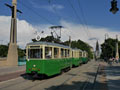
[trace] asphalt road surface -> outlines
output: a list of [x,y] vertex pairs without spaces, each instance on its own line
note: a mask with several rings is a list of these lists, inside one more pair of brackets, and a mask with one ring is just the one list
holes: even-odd
[[72,68],[71,70],[60,75],[57,75],[49,78],[41,79],[38,78],[34,79],[30,77],[25,74],[24,74],[17,78],[12,79],[5,81],[0,82],[0,90],[93,90],[92,88],[94,81],[95,75],[97,71],[97,69],[99,65],[99,63],[94,61],[91,61],[86,64],[84,64],[78,67]]

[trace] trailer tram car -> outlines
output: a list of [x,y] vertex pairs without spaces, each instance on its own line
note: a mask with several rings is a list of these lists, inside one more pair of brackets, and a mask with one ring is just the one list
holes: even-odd
[[82,63],[85,64],[88,62],[88,53],[85,51],[83,51],[82,54]]
[[78,49],[72,49],[72,66],[75,67],[80,65],[81,63],[82,65],[82,50]]
[[83,53],[80,49],[71,49],[70,47],[54,43],[44,42],[31,42],[33,43],[28,43],[26,47],[26,56],[27,60],[26,65],[26,73],[29,74],[45,75],[50,76],[61,73],[63,71],[70,70],[72,66],[78,66],[85,61],[85,56],[84,58],[82,57]]

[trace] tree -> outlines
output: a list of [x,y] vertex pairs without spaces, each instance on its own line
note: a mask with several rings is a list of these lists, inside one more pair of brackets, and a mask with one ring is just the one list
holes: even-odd
[[[0,45],[0,57],[7,57],[8,51],[8,45]],[[22,49],[18,47],[18,56],[21,57],[25,56],[25,50]]]
[[[102,45],[101,43],[101,51],[102,49],[101,58],[102,58],[106,60],[107,60],[111,57],[115,57],[116,47],[116,39],[109,38],[106,40],[105,41]],[[120,43],[119,41],[119,45],[120,47]]]
[[[91,47],[91,46],[79,39],[78,41],[72,41],[71,44],[72,49],[73,48],[77,48],[83,50],[81,51],[85,51],[88,52],[88,56],[89,58],[93,58],[93,55],[90,49]],[[69,41],[65,41],[64,44],[65,45],[69,45]]]
[[0,57],[7,57],[8,50],[8,46],[4,45],[0,45]]

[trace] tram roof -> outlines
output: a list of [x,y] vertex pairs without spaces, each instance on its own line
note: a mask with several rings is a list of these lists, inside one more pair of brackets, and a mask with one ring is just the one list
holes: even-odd
[[71,47],[67,46],[55,43],[47,42],[32,42],[27,44],[28,45],[48,45],[60,47],[66,48],[70,48]]
[[77,50],[83,52],[81,49],[74,48],[71,50]]

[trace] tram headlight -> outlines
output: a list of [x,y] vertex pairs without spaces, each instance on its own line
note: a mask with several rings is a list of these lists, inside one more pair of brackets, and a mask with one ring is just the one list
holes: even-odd
[[33,67],[36,67],[36,65],[33,65]]

